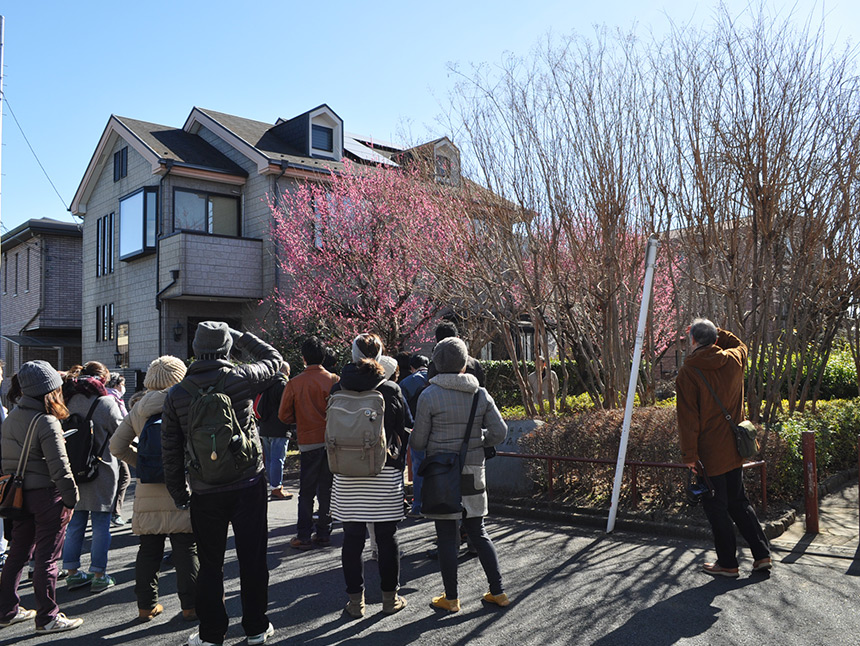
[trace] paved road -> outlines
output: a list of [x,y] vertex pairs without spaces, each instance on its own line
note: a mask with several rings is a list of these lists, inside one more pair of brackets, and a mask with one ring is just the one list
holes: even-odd
[[[403,547],[403,592],[410,606],[395,616],[383,616],[375,566],[368,567],[369,613],[362,621],[347,620],[341,611],[346,599],[339,560],[340,531],[335,532],[335,547],[300,554],[286,544],[295,531],[295,500],[270,504],[270,617],[277,630],[271,644],[323,646],[333,644],[405,645],[517,645],[576,644],[660,646],[674,644],[711,646],[724,644],[785,645],[860,644],[860,570],[857,559],[779,552],[773,576],[752,575],[747,555],[740,580],[715,580],[697,570],[704,559],[714,557],[707,543],[618,532],[609,537],[599,530],[523,520],[491,519],[489,529],[498,547],[507,588],[514,601],[506,610],[483,606],[479,599],[486,587],[479,564],[473,559],[460,562],[462,612],[454,615],[439,614],[428,607],[429,597],[442,589],[437,563],[424,557],[432,539],[432,526],[427,521],[406,521],[399,532]],[[166,614],[147,624],[137,624],[133,590],[136,538],[126,529],[115,533],[109,568],[118,581],[118,587],[97,596],[86,592],[59,590],[60,607],[69,615],[86,617],[83,628],[54,638],[65,644],[96,645],[179,646],[194,628],[180,619],[173,570],[162,572],[162,591]],[[224,644],[245,644],[241,629],[235,553],[230,551],[226,567],[228,608],[233,619]],[[51,638],[33,635],[31,625],[0,629],[0,646],[42,644]],[[32,608],[31,590],[23,587],[24,605]]]

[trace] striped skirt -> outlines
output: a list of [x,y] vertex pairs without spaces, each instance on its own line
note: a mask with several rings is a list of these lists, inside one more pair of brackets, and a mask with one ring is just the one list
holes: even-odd
[[335,520],[342,522],[375,522],[398,521],[404,519],[404,495],[403,472],[387,465],[378,475],[367,477],[353,477],[334,474],[331,507],[331,512]]

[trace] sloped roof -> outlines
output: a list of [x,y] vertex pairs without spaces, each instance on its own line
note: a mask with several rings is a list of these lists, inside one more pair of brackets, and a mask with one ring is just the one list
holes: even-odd
[[178,163],[218,171],[240,176],[248,176],[242,168],[201,138],[178,128],[117,116],[116,118],[147,146],[158,158]]
[[303,155],[297,150],[275,134],[272,130],[277,124],[268,123],[202,108],[196,107],[196,110],[207,116],[270,160],[276,162],[284,161],[293,166],[326,171],[341,167],[340,163],[325,159],[308,157]]

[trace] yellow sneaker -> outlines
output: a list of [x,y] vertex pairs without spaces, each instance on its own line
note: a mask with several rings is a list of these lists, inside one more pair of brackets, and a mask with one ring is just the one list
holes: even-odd
[[459,599],[447,599],[444,594],[437,597],[433,597],[431,601],[431,606],[454,613],[460,611],[460,604]]
[[497,595],[493,595],[491,592],[487,592],[483,597],[484,601],[495,604],[501,607],[505,607],[510,604],[510,600],[506,594],[507,593],[501,593]]

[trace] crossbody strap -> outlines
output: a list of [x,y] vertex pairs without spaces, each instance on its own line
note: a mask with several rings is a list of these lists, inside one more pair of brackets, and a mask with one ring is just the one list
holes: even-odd
[[[106,432],[106,436],[104,441],[98,449],[97,453],[93,454],[98,458],[101,459],[102,456],[112,434]],[[89,424],[92,420],[92,416],[99,402],[102,397],[98,397],[92,404],[87,414],[85,419],[85,423]]]
[[35,428],[38,420],[45,415],[41,413],[37,413],[32,419],[28,427],[24,442],[22,449],[22,454],[20,455],[16,471],[16,477],[23,478],[25,473],[33,438],[35,434]]
[[476,391],[475,395],[474,395],[464,437],[460,451],[460,460],[461,470],[465,463],[466,454],[468,450],[468,444],[471,434],[477,407],[480,391]]
[[704,382],[711,394],[722,410],[726,419],[734,428],[735,424],[731,415],[724,406],[711,385],[707,379],[702,371],[698,368],[694,368]]

